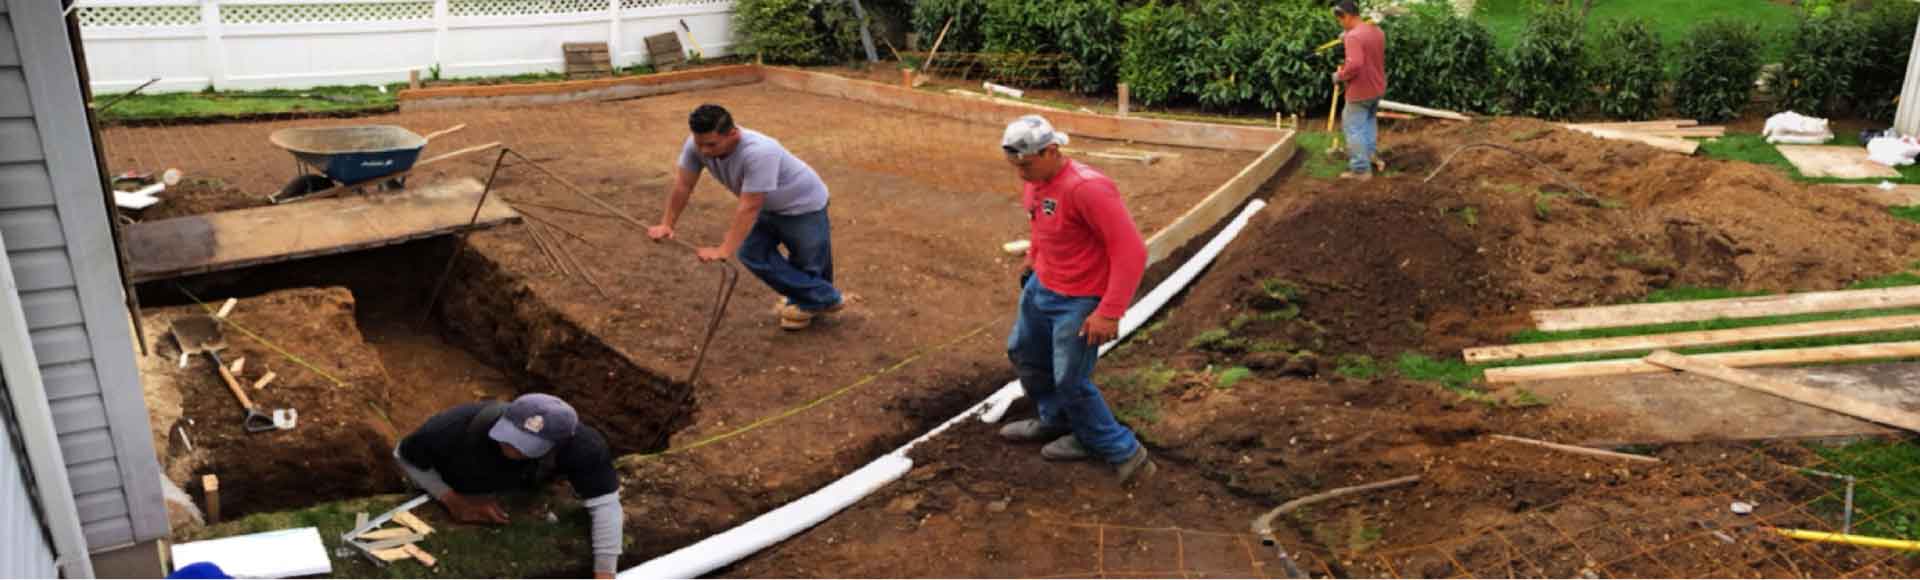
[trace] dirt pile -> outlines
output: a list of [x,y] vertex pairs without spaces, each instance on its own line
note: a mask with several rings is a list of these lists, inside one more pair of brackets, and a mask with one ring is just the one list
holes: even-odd
[[[296,429],[249,434],[243,428],[241,407],[205,356],[196,356],[181,368],[179,347],[167,334],[171,320],[207,313],[199,304],[147,310],[144,323],[152,353],[140,362],[156,440],[168,477],[197,496],[202,474],[216,474],[222,482],[221,501],[225,516],[310,505],[317,498],[358,496],[397,490],[400,481],[389,457],[396,434],[383,415],[389,399],[389,381],[378,353],[364,342],[354,319],[354,296],[344,288],[299,288],[241,300],[223,327],[228,347],[219,354],[228,365],[247,359],[237,377],[256,407],[266,413],[283,407],[299,411]],[[297,347],[306,366],[290,362],[277,350]],[[270,371],[278,378],[259,390],[250,386]]]

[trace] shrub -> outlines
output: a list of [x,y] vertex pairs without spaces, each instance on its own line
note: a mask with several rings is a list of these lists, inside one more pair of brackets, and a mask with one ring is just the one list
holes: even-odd
[[[917,0],[913,6],[911,20],[912,28],[919,35],[920,51],[931,51],[935,42],[940,43],[940,52],[975,52],[981,48],[981,21],[985,11],[985,2],[981,0]],[[943,39],[941,33],[944,28],[946,35]],[[952,25],[947,26],[951,17]]]
[[1122,19],[1125,38],[1120,66],[1120,79],[1129,84],[1131,98],[1146,104],[1166,103],[1184,97],[1192,67],[1188,58],[1205,33],[1197,19],[1187,10],[1177,5],[1162,5],[1156,0],[1127,11]]
[[1573,114],[1584,101],[1587,91],[1583,76],[1584,31],[1580,16],[1571,10],[1562,8],[1543,8],[1532,15],[1508,57],[1506,89],[1512,99],[1515,112],[1541,118],[1564,118]]
[[1801,20],[1792,39],[1791,46],[1775,86],[1784,108],[1812,115],[1835,114],[1842,105],[1851,102],[1855,76],[1866,63],[1863,57],[1865,29],[1860,18],[1843,10],[1827,12],[1824,16],[1809,15]]
[[1682,44],[1676,68],[1676,106],[1685,116],[1707,122],[1719,122],[1737,118],[1751,101],[1754,82],[1761,68],[1761,46],[1754,26],[1727,20],[1713,20],[1697,28]]
[[1059,54],[1067,57],[1061,68],[1061,84],[1071,89],[1087,93],[1103,92],[1112,88],[1119,64],[1121,28],[1118,0],[1055,0],[1047,2],[1030,2],[1023,0],[986,0],[981,23],[982,51],[1014,55],[1033,54]]
[[1415,5],[1408,16],[1391,19],[1383,24],[1388,39],[1386,60],[1389,83],[1388,90],[1394,99],[1444,109],[1471,111],[1490,111],[1494,86],[1487,80],[1493,77],[1495,55],[1493,37],[1484,26],[1468,18],[1461,17],[1445,2],[1424,2]]
[[830,0],[738,0],[734,7],[736,23],[740,31],[743,53],[759,54],[768,62],[784,64],[820,64],[847,60],[859,51],[858,30],[859,24],[847,3]]
[[1901,92],[1915,32],[1915,21],[1920,18],[1920,5],[1913,2],[1888,0],[1875,2],[1873,9],[1863,15],[1863,39],[1859,46],[1860,56],[1864,64],[1855,74],[1850,92],[1854,97],[1859,117],[1882,122],[1891,122],[1896,108],[1895,100]]
[[1255,21],[1265,41],[1258,58],[1247,73],[1246,81],[1257,87],[1255,94],[1261,107],[1285,113],[1307,113],[1324,111],[1332,96],[1332,74],[1344,58],[1340,46],[1317,54],[1314,49],[1327,41],[1339,37],[1342,31],[1324,4],[1313,2],[1269,2],[1259,5]]
[[1596,102],[1601,114],[1609,118],[1641,120],[1658,114],[1664,74],[1661,57],[1663,53],[1660,41],[1649,29],[1643,20],[1614,21],[1603,29],[1590,49],[1589,81],[1598,91]]
[[1203,0],[1198,6],[1196,19],[1205,27],[1195,39],[1195,48],[1189,64],[1189,86],[1200,105],[1207,108],[1232,108],[1257,103],[1267,75],[1250,65],[1259,59],[1270,37],[1260,18],[1258,2],[1227,0]]

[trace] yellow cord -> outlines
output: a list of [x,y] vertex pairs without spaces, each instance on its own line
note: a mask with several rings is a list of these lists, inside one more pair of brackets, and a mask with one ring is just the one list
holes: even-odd
[[[240,330],[250,338],[278,353],[300,366],[312,371],[330,381],[337,387],[346,388],[348,384],[296,355],[265,339],[246,327],[230,319],[222,319],[223,324],[232,326]],[[213,307],[203,302],[199,298],[183,287],[177,288],[211,315],[218,313]]]
[[682,453],[736,437],[808,410],[845,395],[885,375],[910,365],[929,353],[940,351],[983,332],[1000,322],[997,318],[972,330],[940,344],[924,349],[894,364],[860,378],[854,382],[801,405],[757,420],[745,426],[686,445],[654,453],[632,456],[631,461],[652,459],[671,454]]

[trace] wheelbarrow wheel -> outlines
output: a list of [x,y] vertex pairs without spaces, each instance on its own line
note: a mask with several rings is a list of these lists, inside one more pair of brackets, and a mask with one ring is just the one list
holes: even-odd
[[297,197],[332,188],[336,184],[330,179],[321,175],[308,174],[297,177],[282,187],[277,197]]

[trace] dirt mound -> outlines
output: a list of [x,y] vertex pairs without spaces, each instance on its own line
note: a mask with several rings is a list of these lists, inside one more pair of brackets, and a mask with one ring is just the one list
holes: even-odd
[[[201,475],[211,473],[220,477],[223,512],[229,517],[251,512],[306,506],[319,497],[349,497],[398,490],[399,479],[389,455],[396,436],[382,415],[389,399],[389,381],[378,353],[365,343],[355,322],[355,298],[344,288],[301,288],[241,300],[223,328],[228,347],[219,354],[228,365],[247,359],[237,377],[257,408],[265,412],[280,408],[297,409],[299,416],[296,429],[249,434],[242,427],[240,406],[205,356],[196,356],[180,368],[180,348],[167,334],[171,320],[207,313],[200,305],[189,305],[147,310],[144,321],[152,354],[140,360],[157,446],[169,477],[197,495]],[[276,348],[297,349],[302,360],[312,368],[288,362]],[[278,377],[260,390],[250,386],[269,371]]]

